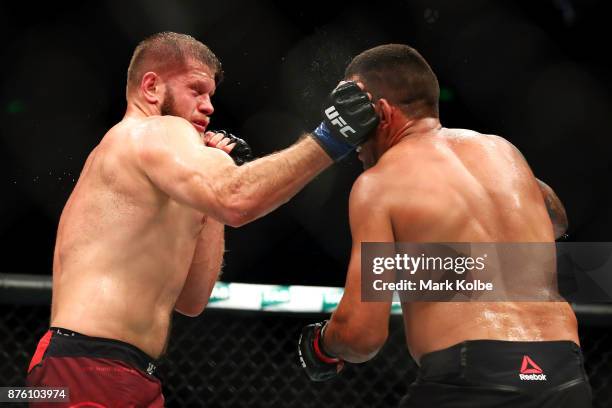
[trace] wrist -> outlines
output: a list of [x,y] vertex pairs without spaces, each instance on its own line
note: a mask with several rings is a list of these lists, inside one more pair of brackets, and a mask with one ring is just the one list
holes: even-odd
[[354,150],[356,146],[354,146],[334,136],[332,132],[324,121],[311,133],[313,138],[325,151],[334,161],[339,161],[345,157]]
[[324,348],[324,342],[323,344],[324,335],[328,322],[325,322],[322,328],[316,330],[315,334],[315,338],[313,342],[315,355],[322,361],[329,364],[335,364],[340,363],[341,359],[335,356]]

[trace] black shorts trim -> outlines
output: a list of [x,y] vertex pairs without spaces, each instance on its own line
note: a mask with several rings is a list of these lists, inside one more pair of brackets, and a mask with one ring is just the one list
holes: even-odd
[[446,349],[426,354],[422,357],[416,380],[409,388],[409,392],[400,405],[408,408],[425,406],[446,407],[535,407],[576,408],[591,407],[592,395],[584,367],[584,359],[579,346],[571,341],[546,341],[520,342],[493,340],[477,340],[462,342]]
[[150,375],[155,372],[157,364],[156,360],[152,358],[140,349],[130,344],[119,340],[89,336],[63,328],[57,327],[51,327],[52,337],[49,345],[45,353],[45,357],[80,357],[99,358],[116,360],[124,362]]

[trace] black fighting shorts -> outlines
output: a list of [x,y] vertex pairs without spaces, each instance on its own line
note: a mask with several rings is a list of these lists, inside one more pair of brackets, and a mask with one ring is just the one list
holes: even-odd
[[584,369],[583,356],[579,347],[571,341],[557,341],[523,342],[488,340],[464,341],[446,349],[423,355],[416,381],[410,385],[408,394],[402,401],[399,407],[406,408],[426,407],[449,408],[469,407],[548,408],[590,408],[592,404],[591,389]]

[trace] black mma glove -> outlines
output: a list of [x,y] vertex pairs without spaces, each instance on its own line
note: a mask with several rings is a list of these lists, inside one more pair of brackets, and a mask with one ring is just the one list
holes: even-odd
[[301,334],[298,345],[298,351],[301,364],[312,381],[323,381],[328,380],[336,376],[343,367],[344,362],[340,359],[326,354],[322,348],[322,332],[328,321],[320,323],[312,324],[304,327]]
[[331,92],[323,110],[324,121],[313,131],[313,137],[334,161],[339,161],[365,141],[378,124],[379,120],[372,103],[365,92],[354,82],[349,81],[340,85]]
[[224,135],[224,137],[229,139],[229,143],[236,143],[236,145],[228,155],[234,160],[235,164],[239,166],[243,164],[252,160],[253,158],[251,149],[247,142],[224,130],[211,130],[211,132],[215,133],[220,133]]

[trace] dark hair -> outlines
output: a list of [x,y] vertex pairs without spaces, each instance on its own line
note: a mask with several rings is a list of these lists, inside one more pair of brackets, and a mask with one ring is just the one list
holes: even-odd
[[127,83],[128,91],[131,87],[138,86],[143,74],[149,71],[163,72],[171,68],[178,66],[185,65],[189,59],[195,59],[201,62],[213,70],[215,83],[218,85],[222,80],[223,74],[221,63],[212,51],[204,44],[189,35],[170,32],[161,32],[148,37],[140,42],[134,51],[128,68],[127,79]]
[[386,44],[369,49],[356,56],[347,67],[345,73],[345,79],[357,74],[364,83],[366,90],[370,92],[375,99],[384,98],[394,105],[398,105],[402,111],[414,117],[438,116],[439,88],[438,80],[427,62],[415,49],[403,44]]

